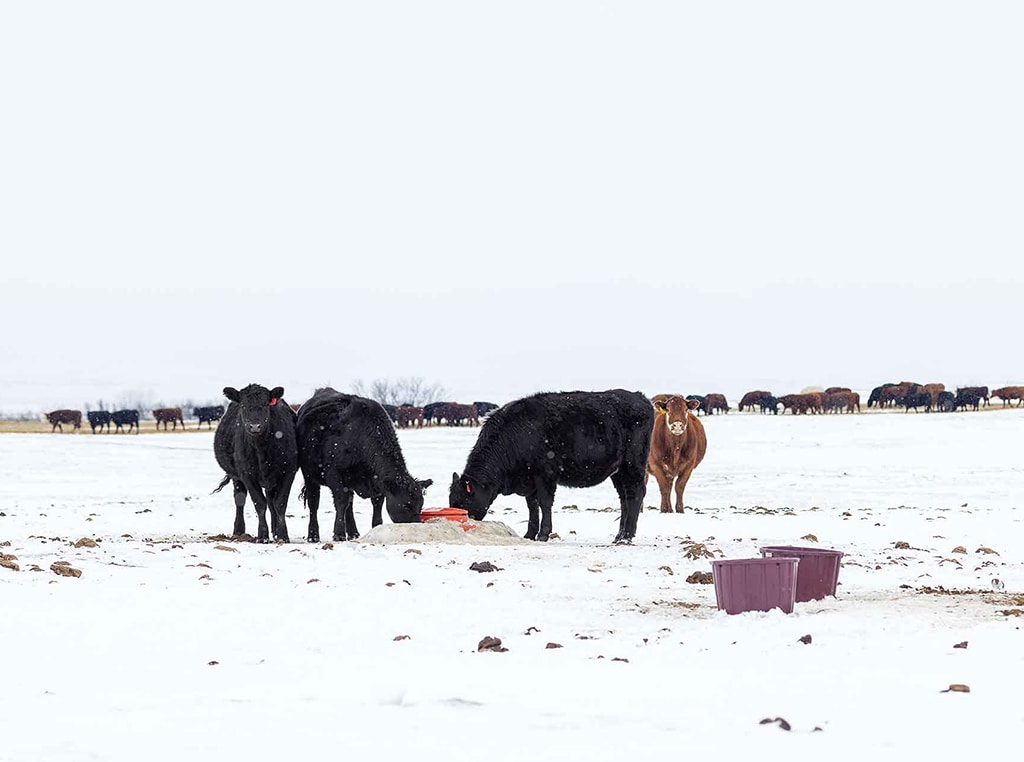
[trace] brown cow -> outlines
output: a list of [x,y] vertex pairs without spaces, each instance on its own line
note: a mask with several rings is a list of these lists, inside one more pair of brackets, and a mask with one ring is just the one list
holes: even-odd
[[802,394],[791,394],[778,398],[778,402],[782,403],[784,409],[790,409],[793,414],[802,414],[819,412],[823,410],[824,404],[823,395],[820,393],[806,393]]
[[825,389],[824,393],[827,395],[839,392],[851,392],[852,390],[846,387],[830,387]]
[[761,390],[754,391],[751,391],[745,394],[738,405],[738,409],[741,413],[746,408],[750,408],[752,409],[760,404],[763,399],[772,396],[770,392]]
[[919,387],[917,391],[920,393],[928,393],[934,407],[938,407],[938,395],[946,389],[943,383],[931,383]]
[[397,408],[396,413],[397,425],[402,428],[408,428],[412,426],[422,427],[424,423],[424,412],[422,407],[410,406],[404,405]]
[[699,407],[698,400],[688,400],[682,395],[659,394],[652,398],[656,413],[652,435],[645,481],[652,474],[658,482],[661,493],[661,513],[672,513],[671,496],[673,481],[675,485],[676,502],[675,511],[681,514],[684,509],[683,492],[693,471],[705,455],[707,444],[703,425],[692,411]]
[[78,410],[62,409],[50,412],[45,414],[48,422],[52,424],[51,433],[58,429],[63,433],[62,423],[68,423],[73,424],[73,430],[79,430],[81,427],[82,412]]
[[841,413],[845,410],[848,413],[860,412],[860,397],[858,393],[846,391],[840,391],[826,394],[825,407],[825,412],[836,413]]
[[183,430],[185,429],[181,408],[176,406],[175,408],[163,408],[155,409],[151,411],[156,422],[156,427],[158,431],[162,421],[166,432],[168,422],[173,423],[173,430],[176,430],[178,423],[181,423]]
[[1018,402],[1017,408],[1024,405],[1024,386],[1007,386],[991,391],[991,397],[998,397],[1002,400],[1004,408],[1012,402],[1015,398]]
[[725,395],[717,393],[705,395],[704,408],[705,415],[712,415],[716,410],[720,410],[728,414],[729,408]]

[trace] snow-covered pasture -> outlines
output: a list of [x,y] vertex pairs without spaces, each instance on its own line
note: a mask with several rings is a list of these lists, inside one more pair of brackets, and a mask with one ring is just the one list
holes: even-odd
[[[368,501],[356,500],[362,543],[304,544],[306,516],[294,488],[288,513],[293,544],[261,546],[208,539],[232,527],[232,496],[208,494],[219,480],[210,434],[122,437],[2,435],[0,441],[0,540],[20,571],[0,567],[4,630],[0,661],[0,760],[246,760],[324,757],[461,760],[681,759],[695,754],[774,759],[848,758],[864,753],[917,758],[983,753],[1017,740],[1024,728],[1019,692],[1024,680],[1024,619],[1007,613],[1024,609],[1022,410],[996,414],[773,417],[734,414],[706,419],[709,452],[687,487],[685,515],[643,512],[635,546],[611,546],[619,511],[612,486],[558,491],[552,542],[473,545],[431,541],[388,524],[370,534]],[[778,611],[730,616],[716,610],[713,586],[685,583],[690,572],[710,570],[710,559],[685,557],[689,542],[702,543],[719,557],[751,557],[765,544],[820,545],[845,552],[837,598],[798,605],[791,616]],[[444,506],[452,471],[460,471],[478,430],[443,428],[399,433],[411,474],[435,480],[426,505]],[[522,498],[500,498],[489,517],[523,533],[527,513]],[[507,652],[476,652],[486,635],[501,638]],[[49,569],[60,560],[83,572],[79,578],[59,576]],[[473,561],[490,561],[501,570],[485,574],[468,570]],[[790,732],[759,721],[778,717],[790,723]],[[959,596],[921,591],[940,588],[975,591]],[[97,547],[72,547],[83,536],[98,541]],[[659,502],[652,479],[646,504]],[[961,683],[971,692],[940,692]]]

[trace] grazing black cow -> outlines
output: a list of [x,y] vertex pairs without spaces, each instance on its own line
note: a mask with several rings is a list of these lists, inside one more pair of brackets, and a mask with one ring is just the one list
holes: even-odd
[[692,400],[696,400],[700,403],[695,413],[696,414],[702,414],[707,415],[708,413],[705,407],[706,403],[706,398],[702,395],[698,395],[693,394],[685,396],[688,401]]
[[525,496],[529,512],[526,539],[547,541],[552,531],[551,510],[557,485],[580,487],[595,486],[610,477],[620,499],[620,523],[615,543],[630,543],[635,536],[637,521],[646,491],[645,478],[655,414],[651,401],[641,393],[618,389],[602,392],[571,392],[538,394],[509,403],[493,412],[483,425],[479,437],[469,455],[462,475],[453,474],[449,503],[453,507],[466,509],[472,519],[482,520],[498,494]]
[[953,412],[956,408],[956,396],[951,392],[944,390],[938,394],[936,404],[936,409],[941,412]]
[[921,387],[913,385],[905,395],[903,402],[906,412],[913,408],[917,412],[919,407],[924,407],[926,412],[931,412],[932,402],[932,397],[929,391],[921,391]]
[[139,432],[139,411],[131,409],[124,409],[115,411],[111,415],[111,419],[115,426],[115,433],[119,432],[124,433],[122,426],[128,424],[128,433],[131,433],[133,426],[137,435]]
[[203,422],[207,422],[208,428],[212,428],[212,421],[218,421],[224,416],[225,410],[221,404],[216,406],[196,407],[193,410],[193,416],[197,418],[200,427]]
[[777,398],[770,394],[758,397],[757,403],[760,408],[760,412],[764,414],[770,411],[774,415],[778,415],[779,402]]
[[965,409],[970,405],[976,412],[979,408],[983,399],[981,394],[975,388],[958,388],[955,394],[954,409]]
[[482,401],[477,401],[472,403],[476,408],[479,417],[484,417],[494,410],[498,409],[499,405],[490,402]]
[[889,383],[885,383],[880,386],[873,389],[870,394],[867,405],[870,408],[876,405],[881,406],[882,396],[882,391],[887,388],[895,386],[897,384]]
[[[298,468],[295,428],[296,414],[283,399],[284,388],[278,387],[271,390],[257,384],[252,384],[240,390],[226,386],[223,393],[231,401],[214,436],[215,459],[227,475],[213,492],[219,492],[229,481],[233,482],[236,511],[233,533],[237,536],[245,533],[244,506],[247,491],[253,502],[258,516],[257,542],[268,543],[271,530],[275,539],[285,541],[289,539],[285,514],[290,491]],[[269,532],[266,517],[268,505],[271,513],[271,526]]]
[[446,402],[432,402],[423,406],[424,414],[424,419],[425,425],[429,425],[433,423],[440,424],[445,411],[450,403]]
[[417,481],[408,472],[395,430],[382,406],[374,400],[338,392],[330,387],[317,390],[300,410],[297,423],[298,461],[303,473],[304,485],[301,495],[310,512],[308,538],[309,542],[320,542],[318,512],[321,485],[330,489],[335,507],[334,540],[342,541],[359,537],[353,510],[353,493],[371,500],[373,508],[372,527],[382,524],[382,507],[385,503],[391,520],[396,523],[414,523],[419,521],[426,488],[432,484],[432,480]]
[[110,411],[88,411],[87,418],[91,428],[92,433],[95,434],[98,427],[101,431],[105,425],[108,434],[110,433],[111,415]]

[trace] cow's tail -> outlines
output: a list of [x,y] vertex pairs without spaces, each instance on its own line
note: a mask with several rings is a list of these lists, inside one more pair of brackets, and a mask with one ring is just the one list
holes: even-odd
[[214,490],[209,494],[214,494],[219,492],[231,481],[231,477],[228,475],[226,475]]
[[303,505],[308,507],[307,498],[307,491],[305,483],[304,484],[300,491],[298,496]]

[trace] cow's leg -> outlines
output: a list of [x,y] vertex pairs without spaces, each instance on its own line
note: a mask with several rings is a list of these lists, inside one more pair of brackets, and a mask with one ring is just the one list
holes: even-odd
[[284,475],[279,483],[272,491],[268,489],[268,496],[272,513],[274,539],[285,543],[290,541],[286,520],[287,504],[295,474],[291,472]]
[[340,487],[336,489],[332,487],[332,492],[335,509],[335,519],[333,537],[334,541],[345,541],[347,537],[347,518],[353,499],[353,493],[349,490]]
[[372,511],[372,528],[382,524],[382,510],[385,500],[385,496],[383,495],[371,497]]
[[672,513],[671,498],[672,478],[665,473],[663,469],[659,468],[654,471],[654,475],[658,483],[661,495],[661,500],[660,511],[663,513]]
[[349,501],[346,516],[346,532],[348,540],[352,540],[357,539],[360,535],[357,528],[354,513],[354,493]]
[[684,503],[683,496],[685,487],[694,469],[695,465],[689,465],[682,469],[676,480],[675,487],[675,494],[676,500],[675,513],[684,513]]
[[321,485],[313,480],[311,476],[304,474],[304,488],[305,504],[309,511],[309,520],[307,536],[308,542],[320,542],[320,537],[318,519],[318,510],[320,498]]
[[624,467],[612,475],[611,479],[620,498],[620,529],[614,541],[617,544],[631,544],[635,536],[638,518],[644,497],[646,492],[642,472],[639,468]]
[[233,533],[234,536],[242,536],[245,532],[244,508],[246,497],[246,488],[240,479],[233,479],[233,494],[236,510]]
[[251,499],[255,506],[258,518],[258,531],[256,541],[260,543],[268,543],[270,540],[270,533],[266,518],[266,514],[268,506],[268,502],[262,490],[259,485],[258,479],[250,479],[244,476],[242,478]]
[[539,514],[539,501],[536,494],[526,495],[526,499],[528,510],[528,524],[527,531],[523,538],[530,540],[536,540],[538,532],[540,519]]
[[540,523],[536,538],[540,542],[547,542],[552,531],[552,510],[554,499],[555,485],[552,485],[548,488],[542,488],[538,493],[537,497],[540,507]]

